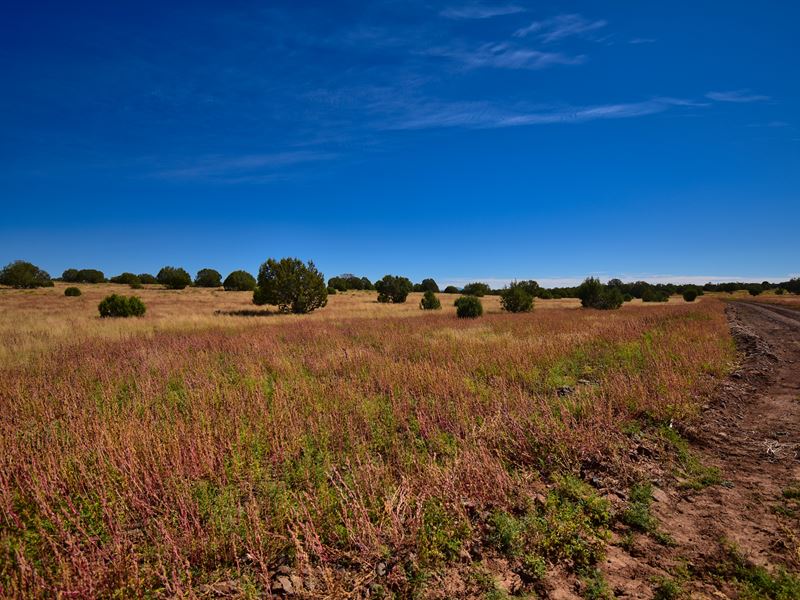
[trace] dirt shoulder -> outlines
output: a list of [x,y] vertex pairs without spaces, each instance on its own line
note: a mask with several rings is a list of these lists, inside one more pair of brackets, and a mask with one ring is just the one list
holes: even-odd
[[800,567],[800,383],[800,313],[785,308],[737,302],[727,308],[732,333],[743,356],[742,364],[718,390],[696,428],[680,432],[690,441],[688,449],[705,471],[719,474],[706,485],[690,485],[673,471],[653,463],[649,474],[656,487],[651,513],[658,519],[662,540],[654,540],[652,535],[640,535],[612,545],[604,569],[615,596],[631,598],[670,597],[714,598],[742,597],[789,598],[798,592],[794,578],[785,579],[782,569],[797,572]]

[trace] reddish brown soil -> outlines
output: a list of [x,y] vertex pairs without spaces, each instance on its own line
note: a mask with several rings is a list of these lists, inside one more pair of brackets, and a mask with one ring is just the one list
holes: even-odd
[[800,566],[800,517],[780,512],[783,490],[800,480],[800,314],[796,311],[771,305],[737,302],[727,308],[732,331],[743,357],[742,364],[720,388],[695,429],[682,432],[690,439],[692,450],[704,464],[720,467],[724,482],[698,491],[681,490],[674,476],[654,461],[650,468],[650,477],[662,487],[654,493],[653,511],[660,521],[660,529],[674,538],[675,546],[660,544],[645,534],[635,534],[633,548],[611,545],[603,570],[617,598],[652,598],[658,577],[683,578],[684,593],[691,598],[736,598],[738,589],[729,582],[712,574],[730,555],[725,549],[732,542],[749,562],[771,569],[781,564],[796,572]]

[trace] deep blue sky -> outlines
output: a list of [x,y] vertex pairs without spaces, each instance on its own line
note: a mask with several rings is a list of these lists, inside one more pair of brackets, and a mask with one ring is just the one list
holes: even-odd
[[388,272],[454,283],[469,279],[536,278],[546,283],[593,274],[639,278],[779,278],[800,272],[800,37],[800,4],[786,1],[557,2],[553,1],[468,2],[348,1],[330,2],[5,2],[0,27],[0,264],[23,257],[58,275],[66,267],[97,267],[109,273],[155,271],[165,264],[254,271],[267,256],[312,258],[328,277],[345,271],[376,278]]

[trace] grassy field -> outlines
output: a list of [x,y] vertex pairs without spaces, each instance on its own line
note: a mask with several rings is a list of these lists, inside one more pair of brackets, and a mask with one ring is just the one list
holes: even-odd
[[433,314],[419,310],[417,293],[403,305],[378,305],[372,292],[332,295],[328,306],[308,316],[274,315],[250,304],[250,294],[207,290],[136,290],[149,307],[143,319],[100,320],[96,303],[116,285],[82,286],[83,296],[68,299],[58,287],[34,291],[0,290],[0,594],[11,597],[212,596],[219,593],[261,598],[278,584],[317,598],[342,595],[457,597],[495,593],[489,559],[502,557],[530,592],[555,569],[591,574],[602,557],[615,513],[585,480],[599,469],[630,483],[639,476],[628,459],[635,435],[695,417],[707,393],[735,359],[720,301],[708,296],[690,305],[676,299],[662,305],[627,304],[619,311],[581,310],[577,300],[538,301],[532,314],[502,314],[496,297],[484,298],[485,317],[472,321],[456,320],[449,296],[441,295],[444,309]]

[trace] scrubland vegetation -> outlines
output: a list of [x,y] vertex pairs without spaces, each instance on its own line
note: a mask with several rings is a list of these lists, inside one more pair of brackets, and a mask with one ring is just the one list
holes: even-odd
[[[442,571],[455,568],[470,589],[492,585],[482,578],[480,558],[468,563],[463,557],[495,554],[506,559],[530,591],[557,564],[601,585],[594,570],[617,516],[582,477],[590,464],[625,473],[631,421],[644,432],[695,416],[703,394],[729,366],[733,354],[720,304],[716,300],[604,312],[575,310],[577,301],[541,300],[533,312],[514,314],[502,310],[499,296],[469,297],[486,305],[483,319],[455,319],[453,305],[438,311],[419,310],[420,292],[411,302],[378,304],[372,291],[351,291],[328,298],[329,305],[310,316],[236,317],[252,302],[252,294],[198,289],[142,291],[148,314],[130,323],[97,319],[96,303],[113,285],[89,286],[80,298],[65,298],[60,290],[1,292],[5,335],[52,307],[52,319],[81,318],[79,340],[50,332],[36,352],[3,363],[0,392],[4,407],[0,416],[0,554],[0,586],[9,596],[199,594],[207,585],[222,582],[253,598],[266,594],[281,566],[299,575],[320,594],[365,587],[402,597],[437,589]],[[3,335],[5,355],[11,358],[21,337]],[[563,397],[555,392],[566,385],[575,391]]]

